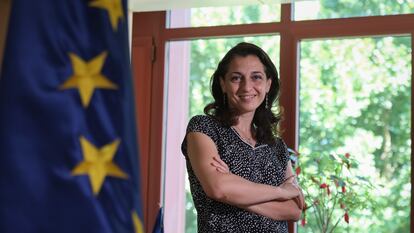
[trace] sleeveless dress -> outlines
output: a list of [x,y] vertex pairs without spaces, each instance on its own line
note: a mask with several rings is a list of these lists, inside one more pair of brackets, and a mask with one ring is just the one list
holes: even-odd
[[[253,182],[277,186],[284,181],[287,164],[289,157],[286,145],[279,137],[275,145],[271,146],[258,142],[254,148],[242,139],[242,137],[231,127],[227,127],[212,117],[203,115],[199,115],[192,118],[189,123],[187,129],[187,133],[192,132],[200,132],[206,135],[212,139],[216,146],[221,159],[227,164],[231,172]],[[187,142],[185,137],[180,148],[185,157],[191,191],[195,207],[197,211],[198,233],[216,233],[220,232],[233,233],[288,233],[287,221],[276,221],[266,217],[223,203],[213,200],[206,196],[199,181],[193,171],[187,153]]]

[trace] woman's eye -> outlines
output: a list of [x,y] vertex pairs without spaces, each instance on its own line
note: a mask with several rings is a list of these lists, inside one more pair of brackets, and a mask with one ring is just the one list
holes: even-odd
[[233,76],[229,79],[233,82],[235,82],[240,81],[241,77],[239,76]]
[[261,75],[254,75],[253,78],[255,80],[259,80],[263,78]]

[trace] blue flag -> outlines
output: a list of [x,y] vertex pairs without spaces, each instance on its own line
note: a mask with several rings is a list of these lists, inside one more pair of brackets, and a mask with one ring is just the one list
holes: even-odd
[[157,215],[156,221],[154,225],[153,232],[151,233],[164,233],[164,227],[163,222],[164,214],[163,207],[160,207],[159,211]]
[[54,233],[95,232],[104,233],[143,232],[139,176],[139,170],[133,97],[128,44],[126,0],[43,0],[33,1],[13,0],[0,81],[0,233],[24,233],[29,232]]

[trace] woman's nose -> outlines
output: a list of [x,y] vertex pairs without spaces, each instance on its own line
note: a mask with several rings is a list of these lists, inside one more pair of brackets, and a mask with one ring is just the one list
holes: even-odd
[[252,82],[248,79],[243,79],[240,85],[240,89],[247,91],[251,89],[252,85]]

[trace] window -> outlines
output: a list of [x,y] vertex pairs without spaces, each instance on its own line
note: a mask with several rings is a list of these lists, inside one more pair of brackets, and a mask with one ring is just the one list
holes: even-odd
[[[411,42],[410,36],[387,36],[343,39],[306,40],[300,43],[300,70],[299,149],[301,156],[302,177],[306,177],[304,185],[312,188],[304,191],[308,193],[308,205],[324,205],[317,214],[314,207],[307,213],[307,224],[304,228],[300,227],[300,232],[319,232],[317,218],[322,218],[332,210],[332,225],[339,221],[336,232],[410,232],[410,212],[411,174]],[[323,164],[333,160],[338,160],[347,153],[357,162],[348,169],[344,163],[342,176],[332,177],[338,173],[332,172]],[[322,200],[325,196],[319,195],[321,183],[330,185],[332,193],[328,201]],[[342,218],[347,211],[352,223],[348,225]],[[338,181],[344,182],[345,192],[341,190],[342,186],[338,185]],[[339,202],[335,207],[331,206],[335,201]],[[347,200],[348,195],[353,198]]]
[[295,20],[329,19],[330,18],[342,18],[353,17],[370,16],[393,15],[414,13],[414,1],[410,0],[397,0],[393,1],[371,0],[312,0],[308,1],[299,1],[294,3],[294,10]]
[[[218,7],[208,7],[196,8],[181,10],[174,10],[170,12],[168,21],[170,22],[169,25],[170,28],[189,27],[198,27],[228,25],[243,24],[260,23],[275,22],[280,21],[280,4],[275,3],[273,4],[261,4],[240,6]],[[188,25],[184,25],[177,23],[177,19],[176,17],[178,14],[178,23],[182,14],[186,15],[188,19]]]
[[[253,41],[268,51],[279,68],[282,85],[281,104],[283,108],[285,119],[282,123],[283,137],[289,147],[298,149],[304,157],[300,159],[301,167],[308,163],[309,169],[303,166],[303,174],[312,170],[311,159],[322,154],[343,156],[346,152],[359,163],[359,170],[354,171],[370,178],[376,187],[368,194],[375,200],[375,208],[349,212],[351,225],[340,223],[339,229],[359,232],[354,226],[369,232],[407,232],[411,223],[408,217],[411,210],[412,124],[412,60],[411,45],[413,41],[414,13],[412,1],[397,0],[389,2],[379,1],[330,1],[320,0],[317,7],[299,10],[301,4],[315,4],[315,2],[297,1],[293,4],[281,4],[279,20],[263,23],[246,19],[228,23],[218,20],[222,26],[196,25],[188,10],[171,12],[170,22],[166,23],[166,12],[139,13],[134,15],[135,41],[146,38],[154,43],[156,54],[152,69],[151,79],[137,76],[135,80],[148,80],[137,88],[151,89],[151,119],[151,126],[163,125],[164,133],[151,129],[149,151],[156,151],[163,146],[163,153],[150,154],[150,158],[163,158],[165,167],[155,170],[157,159],[150,160],[148,174],[150,184],[164,186],[164,199],[158,198],[166,209],[165,232],[194,232],[194,221],[184,221],[194,217],[193,206],[185,200],[190,196],[185,190],[185,174],[184,159],[179,149],[189,116],[200,114],[206,103],[210,101],[208,86],[209,79],[223,53],[237,41],[246,40]],[[315,232],[312,228],[316,220],[312,218],[309,210],[305,227],[290,223],[290,232]],[[148,204],[148,225],[153,222],[158,205],[152,198]],[[151,174],[162,172],[164,178],[163,183],[156,179],[151,180]],[[148,197],[161,196],[155,192],[148,192]],[[161,82],[164,86],[164,95],[159,94],[162,87]],[[342,217],[343,212],[336,212],[337,217]],[[158,117],[164,114],[164,121]]]

